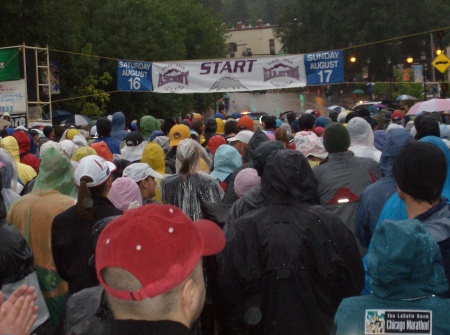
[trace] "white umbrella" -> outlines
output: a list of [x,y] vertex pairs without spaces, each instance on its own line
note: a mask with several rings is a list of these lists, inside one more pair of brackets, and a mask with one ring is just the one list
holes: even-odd
[[420,102],[415,104],[411,107],[407,113],[407,115],[415,115],[422,112],[439,112],[443,111],[450,110],[450,99],[431,99],[431,100]]
[[397,101],[415,100],[416,100],[418,99],[414,97],[409,95],[403,94],[404,95],[399,95],[401,96],[397,97]]
[[79,114],[75,114],[62,122],[61,125],[70,124],[74,124],[77,126],[85,125],[89,125],[91,121],[92,120],[88,117],[84,115]]
[[338,105],[334,105],[327,108],[328,109],[332,111],[343,112],[347,110],[343,107]]

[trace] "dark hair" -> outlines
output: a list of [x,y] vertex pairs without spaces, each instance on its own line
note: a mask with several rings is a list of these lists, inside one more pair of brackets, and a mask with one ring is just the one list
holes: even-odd
[[80,184],[78,192],[77,208],[80,214],[87,219],[93,219],[93,196],[101,196],[105,194],[106,188],[106,181],[100,185],[92,187],[88,187],[86,184],[93,181],[92,177],[84,176],[80,178]]
[[116,166],[116,170],[112,171],[111,174],[111,181],[113,182],[118,178],[122,177],[124,169],[132,163],[128,160],[124,159],[120,159],[113,162]]
[[51,126],[46,126],[43,128],[43,132],[46,138],[47,136],[48,138],[49,134],[50,136],[53,130],[53,127]]
[[97,132],[100,138],[101,137],[106,137],[110,136],[112,129],[112,125],[111,121],[107,118],[106,117],[98,120],[96,124],[97,128]]
[[277,117],[270,115],[266,117],[264,121],[266,131],[268,129],[276,129],[276,118]]
[[298,122],[299,131],[307,130],[312,129],[314,128],[316,121],[316,119],[314,115],[307,113],[309,114],[304,114],[299,117]]
[[360,109],[355,112],[357,116],[364,118],[369,117],[370,117],[370,113],[368,109],[366,108],[362,108]]
[[440,137],[440,130],[438,121],[433,117],[431,116],[424,116],[419,122],[417,127],[416,128],[417,132],[414,139],[418,140],[426,136],[433,136]]
[[55,140],[55,142],[59,142],[65,130],[66,130],[65,127],[64,127],[60,125],[56,125],[54,128]]
[[224,135],[226,136],[230,134],[237,134],[238,132],[237,121],[233,120],[229,120],[225,123],[224,128]]
[[430,142],[410,142],[403,146],[398,153],[395,159],[392,169],[392,173],[400,190],[407,194],[417,201],[425,201],[432,204],[440,198],[447,175],[447,162],[444,154],[440,148]]
[[355,117],[359,117],[358,116],[357,112],[351,111],[353,112],[348,113],[346,117],[345,122],[346,123],[348,124],[351,119]]

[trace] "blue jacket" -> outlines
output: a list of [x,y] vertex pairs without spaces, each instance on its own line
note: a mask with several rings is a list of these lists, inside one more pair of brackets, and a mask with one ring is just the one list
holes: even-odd
[[[389,333],[393,326],[405,327],[403,333],[412,333],[412,326],[416,326],[418,321],[422,321],[421,326],[430,326],[431,334],[436,335],[450,334],[450,323],[448,323],[448,315],[450,308],[450,300],[435,297],[448,292],[448,286],[441,263],[441,254],[438,246],[434,239],[423,224],[418,220],[392,221],[387,220],[378,225],[373,236],[373,244],[367,255],[373,293],[363,296],[344,299],[340,305],[335,316],[335,334],[340,335],[374,333],[374,328],[378,328],[379,333]],[[403,310],[415,316],[411,323],[407,322],[408,318],[400,315]],[[418,320],[416,311],[423,311],[422,315],[428,314],[431,318]],[[395,311],[397,319],[392,318],[393,313],[387,311]],[[393,320],[399,323],[389,322]]]
[[119,154],[119,156],[121,152],[120,149],[120,141],[116,139],[109,136],[107,137],[100,137],[94,141],[93,142],[93,143],[97,143],[102,141],[105,142],[112,154]]
[[361,195],[355,218],[355,233],[362,247],[368,247],[369,244],[385,202],[396,192],[396,184],[391,172],[392,166],[396,156],[399,151],[405,144],[414,141],[408,130],[402,129],[393,129],[388,133],[381,156],[379,168],[384,176],[382,179],[367,187]]
[[124,114],[120,111],[119,112],[115,112],[112,117],[112,122],[111,120],[112,126],[111,137],[116,139],[122,142],[127,134],[129,133],[125,129],[125,118]]

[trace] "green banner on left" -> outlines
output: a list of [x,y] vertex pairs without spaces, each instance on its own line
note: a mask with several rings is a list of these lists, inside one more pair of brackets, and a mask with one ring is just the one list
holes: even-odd
[[11,81],[20,79],[19,55],[19,51],[18,48],[11,48],[7,49],[0,50],[0,81]]

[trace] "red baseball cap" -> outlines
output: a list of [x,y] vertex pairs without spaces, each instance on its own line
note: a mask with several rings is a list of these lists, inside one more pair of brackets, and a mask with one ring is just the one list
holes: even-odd
[[[119,299],[140,301],[147,297],[153,298],[171,290],[181,284],[192,272],[197,265],[201,257],[215,254],[223,250],[225,243],[225,237],[219,226],[213,222],[208,220],[191,221],[181,210],[171,205],[164,205],[151,204],[127,211],[123,215],[108,224],[102,232],[97,242],[95,256],[97,276],[101,284],[109,294]],[[116,267],[128,271],[138,279],[143,287],[137,291],[133,292],[114,289],[106,284],[102,275],[102,270],[109,267]]]
[[401,112],[397,110],[395,111],[391,114],[391,119],[394,120],[399,120],[403,118],[403,116]]

